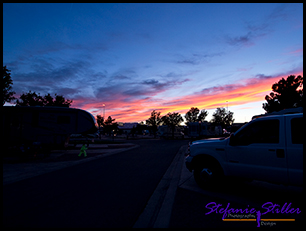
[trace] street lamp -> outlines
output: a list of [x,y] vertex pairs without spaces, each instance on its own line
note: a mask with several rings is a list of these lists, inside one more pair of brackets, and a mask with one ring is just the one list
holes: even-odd
[[103,104],[103,118],[105,121],[105,104]]

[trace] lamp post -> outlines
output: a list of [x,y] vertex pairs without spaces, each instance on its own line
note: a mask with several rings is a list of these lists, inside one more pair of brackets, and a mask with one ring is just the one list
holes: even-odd
[[103,119],[105,122],[105,104],[103,104]]

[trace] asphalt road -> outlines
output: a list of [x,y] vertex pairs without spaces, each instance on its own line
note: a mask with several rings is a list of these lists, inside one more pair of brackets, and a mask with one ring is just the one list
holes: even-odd
[[145,207],[147,202],[181,146],[188,143],[187,141],[177,140],[140,140],[134,142],[141,146],[137,148],[114,155],[76,165],[21,181],[3,186],[3,227],[38,227],[42,228],[49,227],[58,227],[63,228],[68,227],[105,228],[132,227]]

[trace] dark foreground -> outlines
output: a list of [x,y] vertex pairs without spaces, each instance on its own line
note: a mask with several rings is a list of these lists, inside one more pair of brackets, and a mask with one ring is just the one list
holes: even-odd
[[[264,219],[295,219],[295,221],[260,221],[260,227],[295,229],[305,225],[303,218],[304,208],[303,203],[304,199],[303,188],[271,184],[264,182],[229,182],[223,185],[221,189],[202,189],[197,186],[192,176],[182,162],[182,170],[170,177],[163,177],[165,173],[181,146],[185,145],[188,141],[174,140],[138,140],[132,142],[140,146],[131,150],[76,165],[25,180],[3,186],[3,221],[4,227],[55,227],[102,228],[133,227],[140,217],[148,209],[153,195],[159,194],[160,183],[178,177],[180,182],[171,189],[176,191],[172,194],[173,204],[157,200],[156,205],[165,205],[170,208],[168,224],[159,226],[155,223],[154,227],[187,228],[249,228],[257,226],[256,216],[248,216],[256,221],[222,221],[222,213],[213,212],[206,214],[210,210],[205,206],[210,203],[221,204],[224,209],[229,203],[231,208],[254,209],[264,211],[261,207],[264,203],[277,204],[281,206],[291,204],[291,208],[300,208],[301,214],[295,214],[286,213],[286,208],[283,209],[283,213],[271,212],[260,217]],[[234,215],[247,215],[232,213],[228,218],[238,218]],[[154,223],[153,216],[149,223]],[[171,191],[169,186],[165,191]],[[153,227],[148,225],[142,227]]]
[[7,185],[3,186],[3,221],[4,227],[28,227],[32,228],[37,227],[79,227],[77,228],[88,227],[106,228],[113,227],[132,227],[135,222],[145,207],[147,202],[181,146],[187,143],[187,141],[181,140],[140,140],[136,142],[140,147],[114,155],[88,162],[72,166],[53,172],[31,178]]

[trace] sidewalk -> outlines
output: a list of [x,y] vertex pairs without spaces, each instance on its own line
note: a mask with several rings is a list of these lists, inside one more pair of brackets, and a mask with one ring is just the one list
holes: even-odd
[[76,145],[76,147],[70,149],[64,150],[52,150],[48,156],[43,158],[41,157],[34,158],[21,162],[20,159],[12,158],[7,158],[3,159],[3,185],[9,184],[18,181],[36,176],[63,168],[74,165],[115,154],[138,147],[139,146],[131,143],[124,143],[122,144],[90,144],[86,152],[88,157],[81,156],[80,158],[78,155],[80,151],[81,144]]

